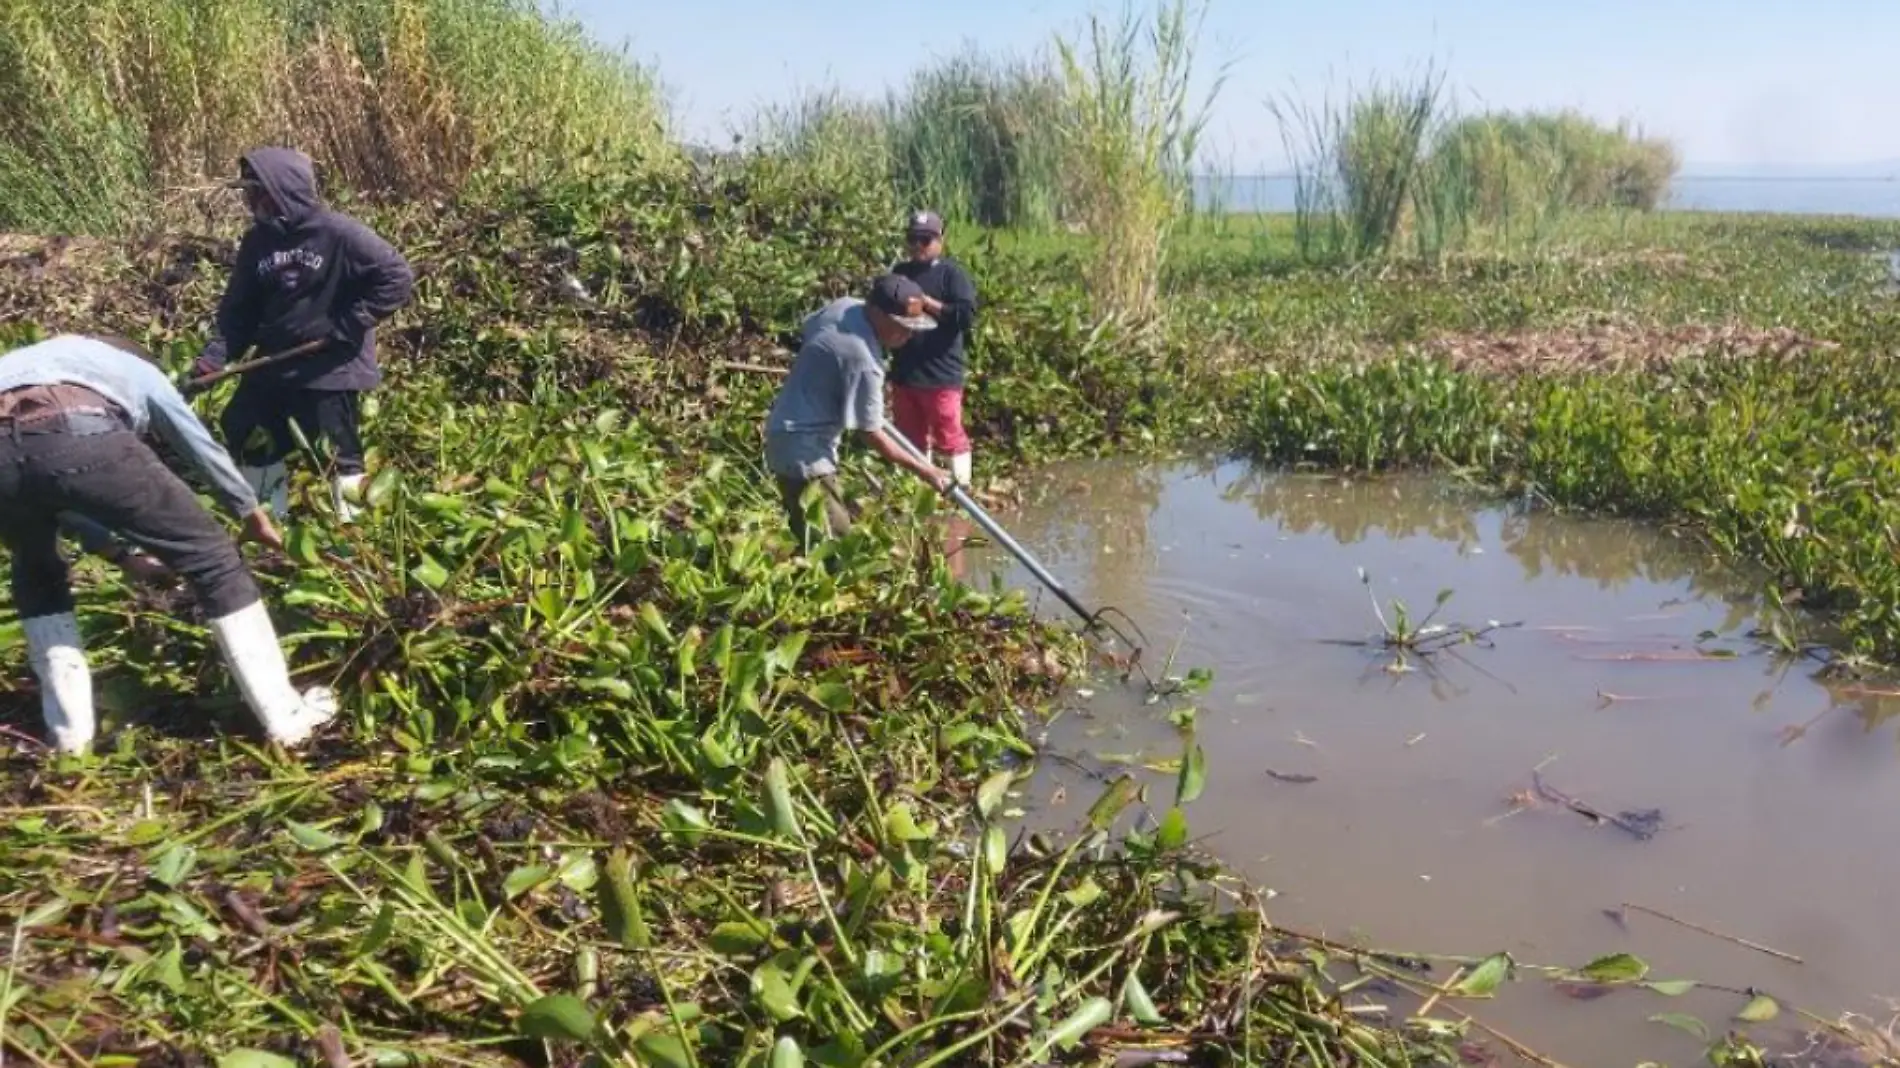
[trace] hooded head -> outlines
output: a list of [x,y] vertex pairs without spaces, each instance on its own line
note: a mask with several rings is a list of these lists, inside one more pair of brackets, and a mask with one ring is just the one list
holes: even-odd
[[319,207],[313,163],[305,154],[289,148],[265,147],[246,153],[239,161],[240,177],[232,184],[253,194],[260,193],[269,198],[267,204],[254,194],[250,199],[254,215],[260,223],[278,219],[291,226],[297,225]]

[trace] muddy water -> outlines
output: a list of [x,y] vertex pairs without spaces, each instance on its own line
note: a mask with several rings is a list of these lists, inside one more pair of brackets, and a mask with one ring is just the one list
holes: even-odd
[[[1355,481],[1256,472],[1239,463],[1163,466],[1111,462],[1060,466],[1039,473],[999,518],[1087,603],[1120,607],[1148,633],[1153,664],[1180,638],[1177,670],[1212,668],[1213,685],[1194,700],[1209,772],[1207,792],[1187,810],[1194,836],[1275,896],[1268,908],[1282,927],[1408,952],[1477,955],[1508,949],[1520,962],[1576,967],[1607,953],[1632,952],[1652,965],[1652,977],[1758,988],[1830,1019],[1847,1010],[1889,1020],[1900,984],[1900,751],[1892,724],[1900,700],[1818,684],[1814,662],[1772,657],[1746,636],[1758,624],[1755,576],[1721,567],[1691,541],[1635,524],[1527,515],[1430,479]],[[1483,1021],[1569,1066],[1697,1063],[1704,1044],[1649,1018],[1659,1013],[1692,1013],[1719,1035],[1746,999],[1702,990],[1676,999],[1637,990],[1581,1001],[1528,974],[1494,1003],[1463,1003]],[[1180,736],[1159,709],[1128,690],[1098,681],[1076,686],[1049,742],[1116,772],[1122,760],[1163,761],[1180,755]],[[1387,656],[1345,644],[1378,631],[1360,567],[1390,616],[1393,597],[1427,611],[1442,588],[1454,590],[1439,622],[1524,624],[1407,673],[1384,671]],[[1049,768],[1029,792],[1032,819],[1067,826],[1080,820],[1100,785],[1070,770]],[[1547,802],[1526,805],[1539,766],[1546,785],[1611,813],[1660,808],[1664,827],[1645,841]],[[1797,965],[1636,912],[1619,925],[1603,911],[1630,902],[1803,958]],[[998,547],[971,546],[964,572],[1028,589],[1034,581]],[[1783,1041],[1800,1018],[1789,1012],[1752,1032],[1760,1041]],[[1173,776],[1155,772],[1150,796],[1160,812],[1172,796]],[[1066,610],[1045,595],[1038,611],[1053,618]]]

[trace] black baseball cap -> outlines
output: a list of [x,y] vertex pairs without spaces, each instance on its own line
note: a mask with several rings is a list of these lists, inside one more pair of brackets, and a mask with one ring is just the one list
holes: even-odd
[[901,325],[915,332],[935,329],[936,322],[922,311],[923,291],[913,280],[898,274],[886,273],[873,282],[865,299],[867,305],[889,315]]
[[910,237],[927,237],[934,238],[941,237],[945,231],[942,219],[937,213],[926,210],[919,210],[909,217],[906,234]]

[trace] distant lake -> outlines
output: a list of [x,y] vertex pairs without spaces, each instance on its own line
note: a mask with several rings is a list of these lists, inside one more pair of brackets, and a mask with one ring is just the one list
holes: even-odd
[[[1849,215],[1882,218],[1900,218],[1900,180],[1881,178],[1732,177],[1715,175],[1686,175],[1674,180],[1664,210]],[[1255,176],[1226,178],[1204,177],[1197,180],[1197,198],[1202,205],[1237,212],[1292,212],[1295,208],[1295,183],[1290,176]]]

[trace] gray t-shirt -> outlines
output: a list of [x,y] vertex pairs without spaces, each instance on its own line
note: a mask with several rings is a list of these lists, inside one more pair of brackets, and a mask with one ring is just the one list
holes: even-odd
[[767,417],[766,464],[775,475],[809,479],[836,473],[840,441],[846,431],[882,430],[884,424],[882,348],[858,298],[845,297],[832,302],[805,320],[800,351]]

